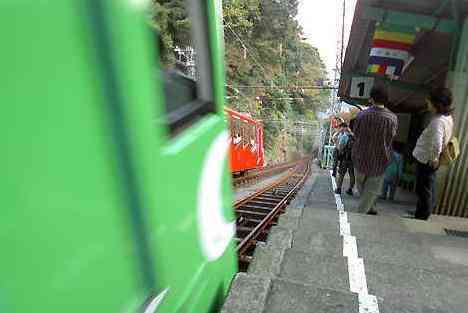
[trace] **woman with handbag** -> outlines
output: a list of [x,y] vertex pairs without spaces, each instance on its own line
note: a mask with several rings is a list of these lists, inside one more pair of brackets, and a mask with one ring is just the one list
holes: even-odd
[[418,219],[427,220],[430,216],[435,206],[435,183],[436,173],[440,165],[441,154],[452,138],[453,134],[452,101],[452,92],[447,88],[440,88],[432,90],[426,100],[429,111],[434,114],[430,123],[424,130],[418,140],[414,150],[413,155],[417,162],[416,175],[416,192],[418,199],[414,218]]

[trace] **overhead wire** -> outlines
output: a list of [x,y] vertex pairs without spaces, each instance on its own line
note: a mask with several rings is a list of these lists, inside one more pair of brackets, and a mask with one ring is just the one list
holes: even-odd
[[[261,64],[251,51],[240,37],[232,28],[230,24],[226,21],[225,20],[225,24],[231,32],[237,39],[247,51],[251,56],[255,63],[266,72],[266,71],[265,67]],[[276,84],[272,79],[271,82],[273,86],[273,88],[282,89],[291,89],[289,88],[282,88]],[[291,98],[270,98],[273,99],[293,99]],[[264,88],[270,88],[272,87],[267,86],[264,86]],[[233,87],[235,86],[231,86],[229,87]]]
[[[258,54],[254,53],[252,48],[244,42],[237,32],[232,28],[232,21],[228,21],[224,19],[223,18],[224,24],[227,28],[234,36],[240,43],[242,46],[251,57],[255,64],[259,67],[265,72],[267,72],[265,68],[258,59],[259,58],[260,58]],[[282,100],[305,99],[303,98],[297,98],[273,97],[275,98],[271,98],[271,100]],[[271,81],[272,86],[273,84],[273,88],[276,88],[280,90],[283,89],[290,89],[288,88],[282,88],[276,84],[272,79]],[[249,100],[249,98],[243,94],[237,89],[236,88],[237,93],[247,100]],[[236,87],[228,85],[227,86],[234,88]],[[266,86],[264,87],[266,88],[270,88],[272,87]]]
[[[232,21],[228,22],[229,21],[224,20],[225,24],[231,32],[251,56],[255,63],[265,72],[267,72],[265,68],[258,59],[260,59],[260,57],[256,52],[254,55],[253,49],[243,41],[236,31],[232,28]],[[276,87],[277,87],[276,83],[272,80],[271,79],[271,83]]]
[[[224,22],[226,22],[224,24],[241,44],[242,46],[247,52],[251,57],[252,59],[256,64],[258,66],[265,72],[266,72],[266,70],[264,66],[258,61],[257,56],[250,50],[254,50],[253,49],[249,49],[248,45],[244,42],[234,29],[232,28],[230,23],[229,22],[225,20]],[[236,90],[237,94],[238,93],[244,98],[249,101],[251,100],[247,97],[247,96],[243,94],[237,89]],[[273,80],[271,80],[272,85],[277,86]],[[235,88],[234,86],[230,86],[230,87]]]
[[[231,32],[241,44],[244,49],[249,53],[254,61],[262,70],[266,72],[266,70],[264,66],[260,63],[254,54],[247,46],[237,33],[232,29],[231,25],[227,22],[225,24]],[[273,80],[272,83],[274,84]]]

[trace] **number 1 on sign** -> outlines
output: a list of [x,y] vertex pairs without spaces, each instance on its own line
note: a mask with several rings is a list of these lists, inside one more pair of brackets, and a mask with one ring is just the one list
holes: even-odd
[[372,77],[353,77],[351,83],[350,97],[353,98],[364,99],[368,99],[370,95],[370,91],[372,88],[374,84],[374,78]]

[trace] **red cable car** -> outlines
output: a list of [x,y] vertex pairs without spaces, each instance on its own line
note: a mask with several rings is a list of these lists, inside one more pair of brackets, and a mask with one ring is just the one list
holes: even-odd
[[229,142],[230,140],[230,164],[231,172],[235,175],[241,175],[250,170],[264,167],[263,127],[263,124],[259,121],[253,119],[249,116],[245,114],[239,113],[231,109],[225,108],[225,112],[229,123],[230,133]]

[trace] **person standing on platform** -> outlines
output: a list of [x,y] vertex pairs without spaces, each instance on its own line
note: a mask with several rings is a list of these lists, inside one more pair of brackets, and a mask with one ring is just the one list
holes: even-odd
[[370,97],[370,102],[371,106],[367,109],[359,113],[354,124],[354,132],[356,139],[353,148],[352,157],[356,172],[357,185],[360,195],[359,212],[374,215],[377,213],[374,207],[382,188],[385,170],[391,161],[392,157],[392,143],[397,131],[398,124],[398,120],[395,114],[385,107],[388,101],[387,93],[381,88],[375,87],[371,90]]
[[339,156],[337,148],[338,146],[339,140],[341,136],[346,130],[348,126],[340,117],[340,121],[339,128],[336,132],[332,137],[332,143],[334,144],[335,148],[333,151],[333,162],[332,177],[336,177],[338,165],[339,163]]
[[346,192],[347,194],[352,196],[355,183],[355,177],[353,164],[352,157],[352,149],[354,142],[354,135],[351,130],[347,125],[342,125],[345,129],[338,142],[336,150],[339,152],[337,156],[339,161],[338,170],[337,188],[335,191],[336,194],[341,194],[342,190],[342,187],[345,175],[348,173],[350,178],[350,184],[348,189]]
[[428,220],[435,206],[435,182],[436,172],[439,167],[440,157],[444,147],[448,144],[452,137],[453,133],[453,119],[451,115],[452,111],[452,95],[450,90],[446,88],[437,88],[431,92],[426,101],[429,110],[434,116],[417,141],[413,154],[417,162],[416,173],[416,192],[418,199],[415,215],[416,219]]
[[387,200],[387,194],[390,201],[394,201],[395,194],[400,180],[403,173],[403,166],[404,164],[402,155],[400,153],[396,142],[393,143],[392,160],[390,164],[385,171],[383,187],[381,196],[379,198],[383,200]]

